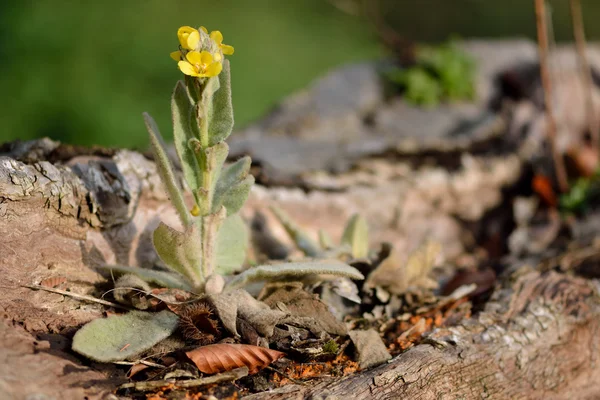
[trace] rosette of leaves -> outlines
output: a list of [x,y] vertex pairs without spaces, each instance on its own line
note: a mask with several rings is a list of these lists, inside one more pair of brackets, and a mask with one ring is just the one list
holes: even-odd
[[[306,275],[329,274],[359,279],[364,278],[358,270],[337,260],[312,262],[288,263],[255,267],[242,272],[227,283],[225,277],[241,269],[245,257],[248,240],[247,228],[238,213],[248,196],[255,179],[249,174],[251,162],[250,157],[244,157],[229,165],[225,164],[229,151],[225,139],[231,134],[234,122],[231,94],[230,65],[221,52],[222,70],[214,76],[186,75],[185,80],[177,82],[171,98],[171,105],[174,141],[187,189],[191,192],[194,204],[190,211],[187,205],[174,168],[169,159],[157,125],[150,115],[143,114],[158,171],[182,225],[182,231],[161,222],[153,234],[153,246],[169,271],[159,271],[127,266],[105,266],[101,268],[119,274],[131,274],[142,280],[161,287],[184,289],[197,295],[214,294],[240,287],[250,282],[282,278],[293,280]],[[121,360],[134,356],[150,348],[174,332],[178,324],[178,316],[166,310],[156,313],[135,311],[125,315],[115,315],[105,319],[92,321],[77,332],[73,340],[73,349],[90,358],[103,362]],[[219,44],[201,28],[193,33],[201,35],[197,45],[218,53]],[[185,27],[184,34],[192,28]],[[186,50],[180,48],[183,57]]]

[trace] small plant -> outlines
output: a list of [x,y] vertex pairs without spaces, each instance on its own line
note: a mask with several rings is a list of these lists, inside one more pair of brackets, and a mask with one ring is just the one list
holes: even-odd
[[600,196],[600,169],[595,171],[593,175],[588,177],[581,177],[576,180],[574,184],[570,187],[569,191],[561,195],[559,201],[559,206],[561,211],[569,213],[579,213],[584,212],[589,209],[590,205]]
[[299,227],[284,211],[277,207],[271,207],[271,210],[279,222],[284,228],[298,249],[302,251],[306,256],[316,258],[324,259],[333,258],[342,258],[347,255],[354,259],[367,258],[369,251],[369,241],[368,226],[366,220],[358,214],[351,216],[347,222],[342,235],[341,241],[339,245],[334,245],[328,234],[324,230],[319,231],[319,243],[312,240],[309,234]]
[[405,68],[397,67],[387,72],[386,77],[401,90],[405,99],[412,104],[433,107],[445,100],[451,101],[472,100],[475,95],[474,79],[475,75],[475,62],[457,46],[452,40],[439,46],[424,46],[418,49],[416,56],[416,65]]
[[[194,203],[189,209],[155,121],[144,112],[144,120],[149,133],[157,169],[182,224],[182,231],[161,223],[153,234],[153,246],[169,271],[158,271],[127,266],[102,266],[110,271],[125,274],[132,274],[145,281],[164,287],[183,289],[198,295],[217,294],[258,280],[289,279],[312,274],[329,274],[364,279],[356,269],[336,260],[327,261],[286,263],[254,267],[243,272],[227,283],[225,277],[241,269],[245,256],[248,240],[247,228],[237,213],[246,201],[255,179],[249,173],[251,162],[250,157],[244,157],[229,165],[225,165],[229,150],[224,140],[231,134],[234,122],[231,94],[230,65],[225,56],[233,54],[233,47],[223,44],[223,35],[218,31],[209,32],[203,27],[196,29],[185,25],[178,30],[179,50],[170,54],[186,77],[177,83],[171,98],[171,104],[174,140],[187,188],[191,192]],[[78,331],[73,340],[73,349],[98,361],[113,361],[139,354],[170,335],[178,326],[178,317],[169,311],[150,313],[136,311],[123,316],[115,316],[102,320],[93,321]]]

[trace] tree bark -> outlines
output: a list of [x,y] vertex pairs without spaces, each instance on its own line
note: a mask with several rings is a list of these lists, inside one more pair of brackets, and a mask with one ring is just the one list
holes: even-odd
[[397,356],[387,364],[338,380],[329,380],[314,386],[291,385],[272,392],[252,395],[247,399],[341,399],[345,398],[376,399],[583,399],[597,398],[600,392],[600,369],[597,362],[598,348],[600,344],[598,314],[600,310],[596,290],[586,280],[551,272],[541,274],[532,270],[509,285],[510,279],[506,280],[507,287],[498,288],[495,299],[487,305],[486,311],[453,327],[438,329],[426,337],[425,342]]

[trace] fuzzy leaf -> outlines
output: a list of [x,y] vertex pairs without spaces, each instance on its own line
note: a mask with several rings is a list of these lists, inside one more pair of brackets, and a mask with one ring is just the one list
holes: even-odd
[[272,212],[283,226],[288,234],[295,243],[297,247],[309,257],[316,257],[321,254],[321,250],[318,244],[313,241],[308,234],[297,225],[284,211],[277,207],[271,207]]
[[231,187],[219,198],[217,202],[213,203],[213,212],[216,212],[221,206],[225,207],[228,216],[232,215],[238,212],[245,203],[255,180],[252,175],[248,175],[241,181]]
[[241,268],[246,256],[246,252],[249,240],[249,233],[246,225],[239,215],[235,214],[225,219],[219,230],[217,239],[216,272],[222,275],[229,275]]
[[[228,60],[224,60],[222,72],[218,76],[218,88],[214,93],[211,101],[208,102],[206,115],[208,119],[209,145],[210,147],[226,139],[231,133],[233,128],[234,122],[232,102],[230,78],[230,64]],[[215,78],[210,80],[216,80]]]
[[173,333],[177,327],[179,318],[173,313],[167,310],[156,313],[133,311],[123,315],[113,315],[107,318],[94,320],[83,327],[75,334],[72,346],[73,350],[91,359],[102,362],[108,362],[119,361],[139,354],[165,339]]
[[186,87],[182,81],[178,81],[173,92],[171,100],[171,106],[174,142],[177,153],[181,161],[181,166],[187,183],[190,189],[194,192],[200,187],[201,183],[202,175],[197,158],[189,144],[190,139],[195,138],[192,128],[191,119],[193,106]]
[[248,157],[243,157],[223,169],[216,184],[213,199],[213,212],[223,205],[226,207],[228,215],[236,213],[246,201],[249,191],[254,181],[253,176],[251,179],[249,173],[252,160]]
[[234,277],[226,286],[225,290],[229,290],[241,287],[253,282],[268,280],[297,280],[307,275],[333,275],[347,277],[361,280],[365,278],[357,269],[346,264],[338,260],[313,260],[315,261],[292,262],[277,263],[253,267]]
[[368,232],[368,227],[365,219],[358,214],[356,214],[351,217],[346,226],[342,236],[341,245],[348,245],[352,250],[352,254],[354,258],[364,258],[368,256],[369,245]]
[[120,273],[121,274],[133,274],[144,280],[158,285],[164,287],[180,289],[191,291],[192,287],[185,281],[184,277],[177,273],[173,273],[169,272],[152,270],[151,269],[135,267],[115,265],[101,265],[95,267],[96,269],[107,270]]
[[319,244],[321,248],[326,250],[330,249],[334,247],[333,241],[327,232],[321,229],[319,231]]
[[200,229],[195,223],[188,227],[185,232],[180,232],[172,228],[161,222],[153,234],[153,242],[155,250],[163,262],[171,269],[176,272],[181,274],[189,279],[195,287],[200,287],[205,278],[202,273],[201,268],[202,256],[202,242]]
[[191,217],[186,205],[178,184],[170,161],[164,148],[163,141],[159,131],[158,127],[153,119],[148,113],[144,113],[143,116],[148,130],[157,168],[162,181],[166,188],[172,203],[177,211],[183,225],[187,226],[191,224]]

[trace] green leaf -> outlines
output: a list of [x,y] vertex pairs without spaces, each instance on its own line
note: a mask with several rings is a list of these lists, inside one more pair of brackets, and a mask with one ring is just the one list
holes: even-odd
[[356,214],[351,217],[346,226],[342,236],[341,245],[348,245],[352,250],[352,254],[354,258],[363,258],[368,256],[369,245],[368,232],[368,227],[365,219],[358,214]]
[[252,175],[248,175],[245,179],[232,186],[219,198],[217,203],[213,203],[213,212],[223,205],[226,209],[228,217],[238,212],[245,203],[248,197],[255,180]]
[[206,277],[204,277],[201,269],[202,261],[202,246],[201,229],[195,224],[190,225],[184,232],[180,232],[161,222],[153,234],[153,242],[156,252],[164,263],[171,269],[189,279],[194,287],[200,287]]
[[148,130],[157,168],[162,181],[177,212],[183,225],[188,227],[191,223],[191,215],[184,201],[183,195],[179,188],[171,163],[164,148],[163,141],[159,131],[158,127],[152,117],[147,113],[143,113],[146,126]]
[[[211,101],[208,102],[206,115],[208,119],[209,147],[226,139],[231,133],[233,128],[234,122],[232,102],[230,76],[230,64],[228,60],[224,60],[222,72],[218,76],[218,89],[215,90]],[[216,80],[214,78],[210,80]]]
[[249,240],[249,234],[247,226],[238,214],[234,214],[225,220],[219,230],[217,239],[216,272],[222,275],[229,275],[240,269],[246,257],[246,252]]
[[105,270],[122,274],[133,274],[146,281],[165,287],[174,288],[192,291],[192,287],[186,282],[184,277],[177,273],[173,273],[169,272],[152,270],[151,269],[127,266],[113,265],[101,265],[95,267],[96,269]]
[[319,244],[321,248],[326,250],[331,249],[334,247],[333,241],[328,233],[322,229],[320,229],[318,233],[319,233]]
[[226,286],[225,290],[229,290],[241,287],[254,282],[266,280],[296,280],[307,275],[333,275],[362,280],[364,277],[357,269],[346,264],[338,260],[316,260],[310,261],[276,263],[268,265],[257,266],[249,269],[234,277]]
[[73,350],[91,359],[102,362],[110,362],[123,360],[141,353],[170,336],[177,329],[179,319],[172,311],[165,310],[157,313],[133,311],[123,315],[113,315],[107,318],[94,320],[81,328],[74,336],[72,346]]
[[322,252],[318,244],[313,241],[308,234],[303,230],[281,209],[274,206],[270,208],[276,217],[283,226],[288,234],[295,243],[298,248],[305,253],[306,256],[311,257],[318,257]]
[[226,207],[228,216],[236,213],[244,204],[254,183],[254,177],[249,174],[252,160],[248,157],[243,157],[226,167],[222,172],[215,187],[212,208],[213,213],[222,206]]
[[194,132],[192,129],[191,119],[192,115],[193,105],[187,89],[182,81],[178,81],[173,92],[171,99],[171,106],[174,142],[177,153],[181,161],[181,165],[187,184],[194,193],[201,185],[202,176],[197,157],[189,144],[190,139],[195,138]]

